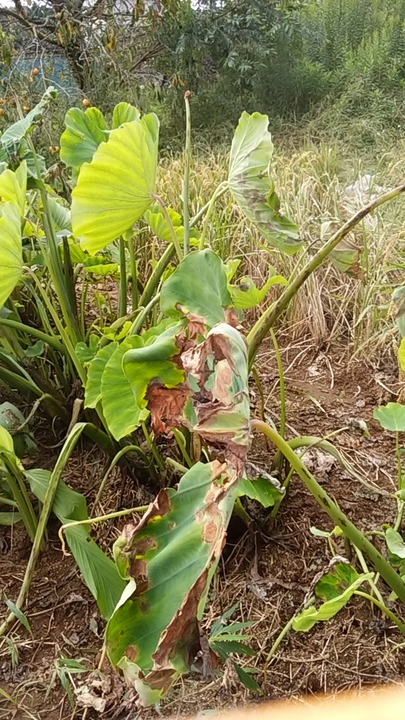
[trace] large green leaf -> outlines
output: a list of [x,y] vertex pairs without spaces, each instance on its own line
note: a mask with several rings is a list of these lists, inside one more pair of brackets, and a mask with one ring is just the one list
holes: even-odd
[[107,142],[103,142],[96,151],[91,162],[82,167],[77,184],[72,195],[72,224],[75,235],[79,237],[83,248],[94,254],[128,230],[142,216],[153,200],[157,160],[159,123],[157,118],[153,113],[136,122],[130,122],[112,131]]
[[131,336],[118,345],[107,361],[101,377],[101,392],[103,412],[109,430],[115,439],[119,440],[128,435],[140,425],[149,415],[149,411],[138,405],[130,382],[123,368],[123,359],[127,352],[143,346],[143,340],[137,336]]
[[137,526],[127,526],[114,547],[114,554],[121,574],[131,580],[126,592],[108,624],[106,632],[106,648],[112,663],[121,668],[129,681],[134,684],[144,704],[156,703],[181,672],[187,671],[198,639],[197,620],[200,601],[205,594],[209,580],[219,560],[236,493],[236,483],[228,484],[223,465],[214,462],[209,464],[196,463],[181,479],[177,491],[163,489]]
[[223,322],[225,318],[224,309],[231,306],[232,301],[228,291],[226,272],[221,259],[210,248],[199,252],[194,252],[187,255],[173,273],[165,282],[162,288],[160,304],[162,312],[167,315],[197,316],[206,328],[211,328],[217,323]]
[[273,150],[271,135],[268,130],[268,117],[257,112],[250,115],[244,111],[241,116],[233,139],[230,157],[228,183],[234,199],[245,214],[258,228],[271,245],[291,254],[296,252],[302,247],[302,242],[299,238],[298,227],[279,212],[280,205],[278,197],[274,189],[274,184],[269,174]]
[[55,99],[57,95],[56,89],[50,86],[46,91],[37,105],[32,110],[28,112],[26,116],[7,128],[0,138],[0,146],[8,153],[14,151],[18,146],[20,142],[25,136],[31,132],[36,123],[40,120],[44,111],[48,105],[51,99]]
[[102,112],[96,108],[89,108],[85,111],[78,108],[72,108],[66,113],[65,120],[66,128],[61,137],[60,142],[60,159],[69,167],[73,167],[76,173],[85,162],[90,162],[99,145],[108,138],[108,129]]
[[405,432],[405,405],[395,402],[391,402],[384,406],[381,406],[375,409],[373,415],[375,419],[379,422],[384,429],[396,432]]
[[85,390],[85,407],[95,408],[101,399],[101,379],[107,362],[118,346],[118,342],[114,342],[100,349],[92,360],[89,366]]
[[12,202],[18,207],[21,217],[24,213],[27,184],[27,166],[24,160],[14,172],[9,169],[4,170],[0,175],[0,202]]
[[[67,528],[65,532],[69,547],[83,577],[85,583],[96,600],[100,611],[104,618],[108,619],[112,614],[125,588],[125,583],[119,575],[112,559],[106,556],[101,549],[90,536],[89,526],[82,525],[74,527]],[[86,500],[84,496],[71,488],[60,480],[55,495],[52,510],[62,524],[88,519]],[[39,469],[25,471],[33,494],[43,503],[51,475],[50,471]]]
[[0,204],[0,308],[2,307],[17,284],[21,274],[22,268],[22,256],[21,233],[20,227],[21,223],[20,211],[16,205],[10,202]]

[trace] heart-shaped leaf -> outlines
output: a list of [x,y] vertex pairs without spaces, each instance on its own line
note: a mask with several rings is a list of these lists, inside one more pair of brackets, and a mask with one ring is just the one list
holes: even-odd
[[140,119],[140,113],[138,109],[132,105],[126,102],[121,102],[114,107],[112,121],[112,128],[115,129],[119,127],[123,124],[127,122],[131,122]]
[[157,161],[159,123],[156,115],[150,114],[135,122],[130,122],[112,131],[107,142],[103,142],[96,151],[91,162],[82,166],[77,185],[72,192],[72,226],[75,235],[81,239],[81,247],[93,255],[131,228],[147,209],[153,200]]

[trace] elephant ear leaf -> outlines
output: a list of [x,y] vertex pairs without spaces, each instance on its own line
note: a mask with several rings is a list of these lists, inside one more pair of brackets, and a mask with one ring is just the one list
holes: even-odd
[[21,225],[19,209],[16,205],[10,202],[0,204],[0,307],[2,307],[17,284],[22,270],[22,250],[20,226]]
[[65,120],[66,128],[61,137],[61,147],[60,156],[62,161],[69,167],[73,168],[74,173],[76,176],[84,162],[90,162],[100,143],[106,140],[108,136],[107,131],[107,125],[101,111],[96,108],[88,108],[85,112],[78,108],[72,108],[66,113]]
[[121,102],[115,106],[113,113],[112,122],[112,128],[115,129],[119,127],[123,124],[127,122],[135,121],[140,119],[140,113],[138,109],[132,105],[126,102]]
[[198,318],[205,327],[210,329],[217,323],[223,322],[225,318],[225,308],[231,307],[232,301],[228,291],[225,268],[221,259],[210,248],[202,251],[189,254],[183,260],[172,275],[166,280],[162,288],[160,305],[163,313],[168,316],[173,315],[181,315]]
[[245,112],[241,115],[233,140],[231,149],[228,180],[229,187],[235,200],[248,219],[252,221],[271,245],[289,254],[293,254],[301,248],[302,242],[299,238],[298,227],[291,221],[280,213],[280,204],[279,199],[274,189],[274,184],[269,174],[273,150],[271,135],[268,130],[268,117],[259,113],[249,114]]
[[72,226],[75,235],[80,238],[82,248],[93,255],[131,228],[149,207],[153,199],[157,164],[159,123],[155,114],[142,116],[139,121],[129,122],[112,131],[107,142],[101,143],[89,164],[83,165],[78,179],[78,183],[72,194]]
[[11,202],[18,206],[18,208],[22,217],[25,207],[25,201],[27,185],[27,165],[25,161],[23,161],[14,173],[11,169],[5,169],[0,175],[0,200],[4,202]]

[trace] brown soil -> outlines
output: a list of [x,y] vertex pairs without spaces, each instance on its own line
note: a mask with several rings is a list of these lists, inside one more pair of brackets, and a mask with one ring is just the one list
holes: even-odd
[[[332,523],[295,476],[271,534],[258,527],[245,532],[235,521],[231,525],[228,545],[211,590],[207,614],[208,625],[235,602],[238,606],[233,618],[253,621],[251,644],[258,652],[245,663],[256,667],[261,693],[249,694],[235,679],[233,670],[226,668],[223,678],[206,680],[195,673],[179,682],[163,704],[162,715],[178,717],[200,710],[256,700],[362,687],[371,684],[403,681],[405,673],[405,654],[399,646],[405,638],[378,610],[357,596],[331,621],[317,625],[310,633],[288,633],[265,671],[266,659],[273,642],[289,619],[300,608],[318,573],[327,568],[332,555],[325,539],[313,537],[309,528],[332,529]],[[0,697],[0,718],[54,720],[102,717],[111,720],[158,717],[154,711],[137,711],[132,693],[125,688],[120,677],[105,666],[103,675],[92,672],[99,662],[102,643],[103,624],[71,558],[62,557],[56,523],[50,525],[48,548],[43,554],[33,582],[26,611],[32,630],[31,636],[18,624],[0,645],[0,687],[12,696],[14,704]],[[394,362],[375,369],[364,363],[347,363],[339,349],[327,355],[302,345],[283,351],[286,374],[288,436],[299,434],[324,436],[346,427],[332,440],[372,487],[366,487],[353,479],[337,462],[314,450],[305,456],[317,478],[349,517],[363,530],[380,530],[384,522],[394,522],[395,502],[373,490],[372,486],[393,492],[395,479],[394,439],[373,420],[372,413],[377,404],[395,399],[399,389]],[[3,531],[0,558],[1,589],[8,598],[16,599],[31,547],[21,529]],[[76,451],[65,474],[65,480],[92,499],[109,460],[83,443]],[[72,709],[55,671],[55,661],[63,656],[82,660],[89,673],[72,675],[75,688],[86,685],[91,694],[104,700],[104,711]],[[103,499],[103,512],[134,506],[151,499],[143,486],[116,469]],[[259,364],[267,417],[278,423],[279,409],[277,381],[273,352],[262,354]],[[274,453],[262,439],[255,438],[251,454],[252,463],[269,472]],[[95,526],[94,535],[105,549],[110,548],[123,524],[122,520]],[[56,452],[42,448],[35,466],[51,467]],[[260,397],[252,387],[252,406],[257,417]],[[366,437],[357,426],[359,421],[366,421],[370,435]],[[347,555],[342,541],[334,541],[339,554]],[[404,614],[398,603],[389,603],[395,613]],[[264,514],[249,506],[262,525]],[[43,424],[35,435],[46,438]],[[385,599],[389,595],[380,582]]]

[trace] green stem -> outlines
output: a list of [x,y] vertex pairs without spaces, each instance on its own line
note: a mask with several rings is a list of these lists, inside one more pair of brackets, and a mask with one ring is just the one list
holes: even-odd
[[190,229],[189,206],[189,187],[190,171],[191,149],[191,116],[189,99],[191,94],[188,90],[184,96],[186,116],[186,130],[185,149],[184,172],[183,195],[183,211],[184,233],[184,255],[188,254],[190,250]]
[[31,541],[34,542],[35,534],[37,529],[38,521],[34,510],[26,489],[23,475],[9,458],[5,452],[0,455],[6,467],[5,475],[7,484],[9,487],[14,500],[17,504],[23,522]]
[[277,301],[266,310],[252,328],[247,338],[249,349],[249,365],[252,365],[257,352],[262,342],[277,320],[287,307],[293,297],[308,278],[328,257],[331,252],[365,216],[383,204],[395,198],[405,191],[405,183],[381,195],[365,206],[340,228],[303,268],[289,285],[284,290]]
[[189,468],[192,467],[193,463],[187,451],[185,438],[182,432],[176,428],[173,428],[173,434],[176,440],[178,446],[183,457]]
[[138,289],[137,266],[136,258],[135,256],[134,239],[132,236],[127,242],[130,258],[131,284],[131,299],[132,307],[131,309],[133,313],[138,307],[139,296]]
[[62,344],[55,338],[35,328],[16,321],[4,318],[0,318],[0,326],[8,327],[41,340],[62,354],[66,355],[66,350]]
[[150,301],[147,306],[142,309],[132,324],[128,332],[128,335],[134,335],[139,334],[147,317],[156,304],[160,301],[160,293],[157,293]]
[[179,262],[183,259],[183,253],[171,219],[166,207],[161,197],[157,195],[154,195],[154,198],[158,203],[161,206],[163,214],[168,225],[172,240],[172,243],[175,249]]
[[119,245],[119,261],[120,271],[119,294],[119,299],[118,316],[121,317],[125,316],[127,313],[127,281],[126,258],[126,244],[124,238],[120,236]]
[[[19,594],[15,604],[18,610],[21,610],[26,600],[31,585],[37,562],[39,557],[48,519],[50,514],[60,478],[67,461],[71,454],[85,426],[85,423],[78,423],[72,430],[67,438],[52,472],[49,481],[46,491],[39,520],[34,539],[29,560],[27,565]],[[17,618],[12,611],[5,619],[0,628],[0,637],[2,637],[10,625]]]
[[273,328],[270,328],[270,334],[272,341],[274,349],[276,360],[279,378],[280,398],[280,428],[279,432],[281,437],[285,438],[286,414],[286,405],[285,384],[282,360],[280,350],[276,336],[274,332]]
[[[209,209],[212,202],[212,197],[196,214],[190,221],[190,228],[195,226],[199,221],[205,214]],[[214,193],[216,201],[228,190],[228,183],[225,182],[220,184],[217,188]]]
[[252,373],[253,377],[257,390],[259,394],[260,402],[260,416],[264,423],[265,421],[265,406],[263,386],[260,379],[256,366],[252,366]]
[[275,431],[268,425],[259,420],[252,420],[252,427],[267,436],[284,455],[301,479],[308,490],[333,521],[335,525],[339,526],[352,543],[368,556],[370,560],[385,581],[403,603],[405,600],[405,583],[381,554],[337,506],[298,457],[288,443]]
[[165,471],[165,464],[159,452],[157,447],[151,438],[147,428],[144,422],[141,424],[146,442],[149,450],[153,456],[155,460],[156,464],[161,471]]
[[[266,661],[264,667],[264,673],[266,678],[267,668],[272,659],[281,643],[291,629],[295,618],[298,613],[295,613],[283,628],[277,637],[272,646],[267,656]],[[314,604],[316,598],[312,597],[298,610],[301,612],[307,608]]]
[[139,300],[139,306],[146,307],[153,297],[156,289],[164,272],[171,261],[175,254],[175,249],[173,244],[170,244],[166,249],[157,264],[145,286],[142,294]]
[[218,186],[214,192],[207,206],[207,210],[201,235],[199,243],[199,250],[203,250],[205,246],[206,235],[211,217],[213,211],[217,200],[228,188],[228,183],[225,181]]
[[58,535],[61,542],[63,554],[68,555],[63,534],[67,529],[79,526],[93,525],[94,524],[125,516],[134,513],[146,512],[150,505],[145,505],[113,512],[104,515],[77,521],[72,521],[64,524],[59,528]]
[[154,480],[158,481],[154,470],[153,465],[138,445],[128,445],[117,452],[107,469],[102,479],[95,499],[92,508],[90,515],[90,517],[100,500],[105,488],[109,475],[120,460],[124,456],[129,452],[134,451],[139,455],[151,471],[151,475],[155,474]]

